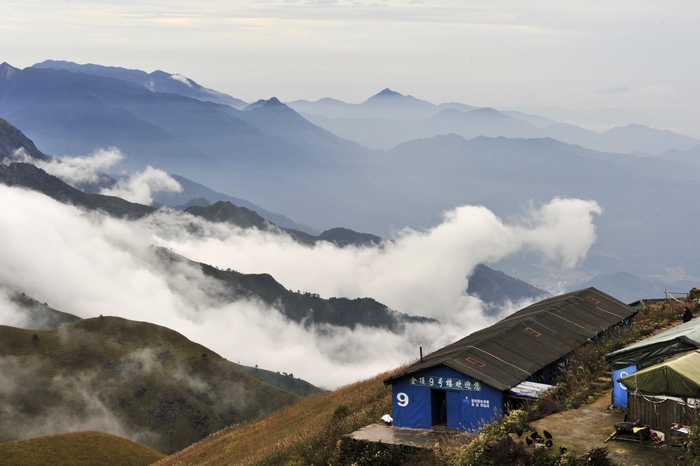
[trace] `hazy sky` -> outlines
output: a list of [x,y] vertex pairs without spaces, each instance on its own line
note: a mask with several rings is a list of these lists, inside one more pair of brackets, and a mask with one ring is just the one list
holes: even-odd
[[320,0],[200,1],[183,0],[3,1],[0,22],[1,59],[21,69],[48,58],[184,74],[202,84],[250,102],[275,95],[283,101],[329,97],[358,103],[386,87],[433,102],[457,101],[480,106],[551,105],[580,109],[599,107],[626,107],[663,110],[666,114],[659,124],[692,133],[698,118],[700,63],[695,54],[700,48],[700,3],[691,0],[665,1],[638,0],[567,2],[550,0],[514,1],[413,0],[409,1]]

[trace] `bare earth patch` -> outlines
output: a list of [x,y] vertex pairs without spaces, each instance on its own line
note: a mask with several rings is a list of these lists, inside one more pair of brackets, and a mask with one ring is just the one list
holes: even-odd
[[619,409],[608,409],[610,405],[610,391],[601,394],[595,402],[576,409],[553,414],[531,424],[542,436],[542,431],[546,430],[552,434],[554,443],[553,450],[558,450],[560,445],[564,445],[567,449],[577,455],[582,455],[595,448],[604,447],[608,448],[611,460],[615,463],[622,466],[651,466],[683,464],[684,452],[677,446],[659,445],[651,443],[643,443],[621,440],[604,441],[615,431],[614,424],[624,422],[625,413]]

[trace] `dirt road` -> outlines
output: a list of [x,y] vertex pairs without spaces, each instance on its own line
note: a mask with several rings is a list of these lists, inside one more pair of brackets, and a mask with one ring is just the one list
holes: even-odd
[[583,406],[579,409],[566,411],[549,416],[530,424],[541,433],[544,428],[553,435],[554,449],[558,449],[560,445],[564,445],[569,450],[578,455],[599,447],[607,447],[612,461],[621,466],[651,466],[684,464],[681,457],[685,454],[679,447],[657,445],[619,440],[612,440],[604,443],[614,430],[614,424],[624,422],[624,413],[618,409],[612,410],[608,409],[610,402],[610,391],[601,394],[597,400],[591,404]]

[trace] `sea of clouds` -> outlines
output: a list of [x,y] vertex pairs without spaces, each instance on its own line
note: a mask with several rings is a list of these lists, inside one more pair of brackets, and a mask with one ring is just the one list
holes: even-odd
[[[215,224],[168,208],[139,220],[117,219],[61,203],[34,191],[0,185],[0,264],[0,284],[5,293],[22,292],[56,309],[86,318],[109,314],[170,327],[232,361],[292,374],[324,388],[333,388],[391,369],[418,357],[419,346],[432,351],[464,336],[529,303],[512,303],[496,317],[484,315],[484,302],[464,293],[476,264],[492,262],[523,251],[533,251],[562,268],[573,267],[583,259],[596,238],[594,218],[603,211],[595,201],[557,198],[523,212],[518,220],[507,223],[482,206],[461,206],[444,213],[442,223],[423,231],[406,228],[379,246],[340,248],[324,241],[312,246],[300,244],[281,232],[244,229],[228,224]],[[317,293],[322,297],[371,297],[399,312],[436,318],[439,324],[408,324],[401,335],[375,328],[347,328],[324,325],[307,327],[287,320],[279,310],[257,301],[222,302],[216,299],[219,284],[186,262],[165,266],[156,256],[154,247],[165,247],[192,260],[245,273],[269,273],[288,289]],[[63,159],[40,164],[41,168],[73,184],[89,181],[123,157],[116,149],[98,151],[90,157]],[[150,205],[153,191],[181,189],[176,181],[160,170],[148,167],[102,192]],[[0,324],[15,325],[22,319],[9,299],[0,299]]]

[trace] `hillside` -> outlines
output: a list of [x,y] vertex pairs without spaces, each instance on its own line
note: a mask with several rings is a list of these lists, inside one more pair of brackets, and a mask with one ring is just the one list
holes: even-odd
[[[608,411],[598,415],[601,406],[604,410],[609,403],[609,366],[603,357],[612,349],[628,344],[670,324],[677,324],[682,302],[641,310],[631,326],[606,334],[597,345],[582,347],[570,356],[571,369],[559,378],[556,388],[547,392],[540,402],[516,411],[502,422],[486,426],[473,443],[463,446],[446,442],[420,457],[402,456],[398,459],[389,457],[386,463],[377,463],[382,456],[382,446],[369,450],[358,464],[403,464],[456,466],[529,464],[611,464],[590,462],[584,455],[592,448],[601,447],[614,426],[601,424],[601,419],[618,419]],[[383,380],[403,369],[397,369],[319,396],[310,397],[260,420],[224,429],[189,447],[158,462],[156,466],[169,466],[313,464],[338,464],[338,440],[365,425],[379,422],[380,416],[391,411],[391,389],[383,385]],[[677,456],[674,449],[660,449],[655,445],[638,445],[631,442],[622,442],[611,456],[628,464],[660,464]],[[539,450],[525,445],[516,433],[518,429],[529,429],[531,425],[547,429],[555,434],[555,450]],[[572,428],[569,420],[573,420],[575,425],[567,440],[568,453],[563,457],[559,452],[559,435]],[[484,452],[490,448],[493,455],[501,454],[502,462],[495,462]],[[556,463],[559,458],[567,462]]]
[[300,396],[307,396],[325,393],[325,391],[303,380],[294,377],[292,373],[282,373],[266,370],[262,368],[240,365],[236,364],[239,368],[271,385]]
[[228,201],[239,207],[244,207],[255,212],[267,220],[283,228],[287,228],[302,231],[311,234],[317,234],[317,231],[310,227],[295,222],[291,219],[283,215],[271,212],[249,201],[221,193],[213,190],[201,184],[176,174],[171,174],[171,177],[175,179],[183,188],[181,192],[171,192],[161,191],[154,193],[153,199],[160,204],[166,205],[183,210],[188,207],[196,205],[204,207],[208,206],[218,201]]
[[13,155],[14,151],[20,148],[24,149],[29,156],[34,159],[47,161],[50,158],[37,149],[33,141],[28,138],[18,129],[5,120],[0,117],[0,161]]
[[477,296],[483,301],[488,304],[491,309],[496,309],[500,306],[504,305],[508,301],[515,303],[524,300],[529,300],[533,301],[546,297],[548,293],[523,281],[491,268],[482,264],[478,264],[469,280],[467,291],[469,295]]
[[358,382],[323,395],[308,397],[261,420],[230,427],[214,434],[200,442],[157,463],[158,466],[212,465],[225,464],[231,465],[328,464],[333,458],[337,442],[341,436],[370,423],[379,422],[381,416],[391,412],[391,389],[384,386],[383,381],[390,373],[384,373],[364,381]]
[[31,189],[42,193],[60,202],[75,205],[90,210],[99,210],[119,218],[138,218],[156,211],[153,207],[130,202],[118,197],[86,193],[69,185],[58,178],[29,163],[12,163],[8,165],[0,165],[0,182],[9,186],[16,186]]
[[390,309],[385,305],[371,298],[333,298],[325,299],[313,293],[288,290],[268,274],[244,274],[231,270],[221,270],[206,264],[195,263],[166,249],[158,248],[157,253],[163,263],[187,262],[199,265],[204,274],[217,280],[223,287],[224,292],[215,297],[222,300],[235,301],[244,298],[253,298],[258,299],[280,310],[284,316],[295,322],[303,323],[307,327],[317,324],[330,324],[354,329],[358,325],[385,329],[400,334],[405,323],[414,322],[427,323],[436,321],[427,317],[407,315]]
[[42,303],[22,293],[14,293],[9,296],[10,300],[20,312],[22,321],[14,323],[14,326],[26,329],[43,330],[49,330],[81,320],[80,317],[51,308],[47,303]]
[[[267,221],[256,212],[245,207],[239,207],[228,201],[218,201],[208,206],[193,205],[183,210],[188,213],[205,219],[211,222],[221,222],[234,224],[242,228],[256,228],[262,231],[275,231],[279,226]],[[379,245],[383,239],[377,236],[365,233],[359,233],[349,229],[339,227],[324,231],[318,236],[294,229],[279,227],[302,244],[314,244],[319,241],[325,241],[333,243],[340,247],[353,246],[368,246]]]
[[100,432],[85,431],[46,436],[16,441],[0,443],[0,464],[18,466],[50,465],[55,466],[144,466],[149,465],[165,456],[160,452],[123,438]]
[[177,451],[226,426],[268,414],[294,401],[296,396],[263,383],[206,348],[165,327],[113,317],[101,317],[74,322],[54,330],[29,330],[0,326],[0,371],[6,382],[0,401],[0,410],[4,413],[0,431],[0,440],[6,441],[76,430],[97,430],[125,437],[165,453]]

